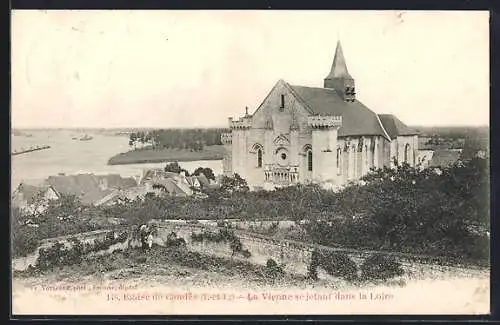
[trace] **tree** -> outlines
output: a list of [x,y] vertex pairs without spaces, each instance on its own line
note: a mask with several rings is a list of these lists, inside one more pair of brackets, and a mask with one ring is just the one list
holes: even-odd
[[165,171],[166,172],[170,172],[180,174],[178,173],[184,172],[186,176],[189,176],[189,172],[181,167],[178,163],[179,162],[174,162],[167,164],[164,169]]
[[74,215],[78,212],[82,210],[82,205],[79,199],[75,195],[71,194],[61,194],[58,200],[54,200],[49,202],[47,209],[43,213],[45,221],[49,218],[66,218]]
[[193,173],[192,175],[194,176],[198,176],[201,174],[206,175],[204,176],[208,178],[206,179],[210,179],[215,181],[215,175],[212,169],[207,167],[208,168],[198,167]]
[[223,176],[221,182],[221,190],[228,192],[248,192],[249,188],[247,183],[239,174],[235,173],[233,177]]
[[133,132],[130,134],[129,141],[129,146],[134,147],[134,151],[137,147],[137,144],[139,140],[140,142],[140,138],[138,133]]
[[35,222],[40,219],[40,217],[48,206],[48,202],[45,199],[45,192],[43,189],[39,189],[34,193],[29,205],[24,211],[25,218],[25,222]]
[[11,216],[11,241],[12,253],[13,257],[23,256],[23,257],[28,255],[35,251],[38,246],[39,246],[40,240],[38,233],[36,229],[26,224],[23,220],[26,220],[27,218],[20,209],[16,207],[12,209]]
[[[489,180],[487,160],[478,158],[465,162],[459,162],[448,168],[443,169],[442,174],[436,174],[433,169],[418,170],[405,164],[394,167],[373,170],[363,178],[365,185],[353,184],[334,195],[335,204],[326,210],[326,216],[330,218],[339,217],[335,222],[319,221],[315,220],[323,212],[317,211],[317,207],[323,205],[321,197],[315,200],[313,196],[305,201],[314,206],[310,222],[306,226],[309,237],[325,245],[337,244],[359,248],[398,250],[407,251],[418,254],[430,254],[451,255],[463,258],[488,259],[487,249],[470,249],[482,241],[489,226]],[[322,189],[322,197],[329,197]]]

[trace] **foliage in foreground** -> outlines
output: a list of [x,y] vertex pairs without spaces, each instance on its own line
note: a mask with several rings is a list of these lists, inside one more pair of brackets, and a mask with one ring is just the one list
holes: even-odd
[[[246,220],[266,219],[302,221],[306,236],[317,243],[362,249],[401,251],[415,254],[444,255],[464,260],[484,262],[489,260],[489,238],[486,232],[490,228],[489,193],[489,165],[486,159],[476,158],[468,161],[458,163],[437,173],[432,169],[418,170],[405,165],[392,169],[386,168],[373,171],[364,178],[365,185],[353,184],[336,193],[322,189],[316,185],[298,185],[271,191],[248,192],[246,183],[241,177],[223,178],[222,187],[209,193],[208,198],[148,197],[143,200],[126,202],[110,207],[86,207],[73,198],[50,204],[48,210],[37,217],[38,228],[31,228],[23,222],[13,225],[13,250],[15,254],[24,254],[35,247],[39,239],[99,229],[94,220],[98,218],[123,218],[130,224],[141,224],[153,219],[210,219],[215,220],[236,218]],[[15,219],[23,220],[30,216],[18,215]]]
[[377,250],[401,251],[416,254],[443,255],[469,261],[485,262],[489,260],[489,238],[486,232],[489,228],[489,184],[488,165],[486,159],[475,159],[465,162],[460,162],[438,173],[430,169],[421,171],[405,166],[394,169],[377,170],[366,176],[364,185],[352,185],[337,194],[318,191],[319,200],[329,205],[329,213],[317,218],[308,218],[305,227],[308,234],[320,244],[327,245],[334,243],[347,247]]
[[192,233],[191,238],[193,242],[207,242],[224,243],[228,243],[233,253],[233,255],[237,254],[241,254],[243,257],[247,258],[251,257],[251,252],[244,248],[240,238],[235,235],[233,231],[226,228],[220,228],[218,232],[205,231],[200,233]]
[[71,238],[66,246],[63,242],[58,242],[51,246],[46,248],[41,248],[39,252],[39,256],[36,262],[36,268],[40,270],[46,270],[70,265],[79,264],[83,261],[84,256],[93,253],[107,250],[113,245],[120,243],[124,243],[128,238],[128,234],[124,232],[115,237],[113,233],[108,233],[102,241],[97,239],[93,242],[85,243],[76,238]]
[[318,274],[317,269],[321,268],[325,271],[331,276],[340,277],[350,281],[357,279],[357,273],[358,269],[356,264],[347,254],[343,253],[321,251],[319,250],[313,250],[311,257],[311,261],[309,267],[309,277],[313,279],[318,279]]
[[403,275],[404,271],[400,262],[396,261],[395,257],[391,257],[384,255],[378,254],[374,254],[364,260],[364,261],[360,267],[361,273],[361,278],[365,280],[386,280],[395,277]]

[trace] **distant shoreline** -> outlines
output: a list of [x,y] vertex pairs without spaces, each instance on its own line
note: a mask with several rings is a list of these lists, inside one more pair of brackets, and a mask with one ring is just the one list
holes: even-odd
[[180,162],[197,161],[222,160],[224,156],[224,149],[222,145],[206,146],[203,150],[195,152],[194,151],[173,149],[162,149],[158,150],[150,149],[140,149],[118,154],[112,157],[108,161],[108,165],[117,165],[138,164],[155,163],[172,162],[176,161]]

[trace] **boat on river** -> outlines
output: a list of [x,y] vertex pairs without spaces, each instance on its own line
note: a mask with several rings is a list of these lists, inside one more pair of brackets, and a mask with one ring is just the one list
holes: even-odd
[[89,141],[93,139],[93,137],[86,134],[81,138],[78,140],[83,141]]

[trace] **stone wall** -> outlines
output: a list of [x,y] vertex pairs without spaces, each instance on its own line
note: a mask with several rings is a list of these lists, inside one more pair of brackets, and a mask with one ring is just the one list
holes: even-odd
[[[233,258],[245,260],[256,264],[265,265],[270,257],[280,264],[284,264],[287,272],[307,275],[307,269],[310,262],[311,254],[312,249],[305,246],[301,247],[298,246],[294,247],[289,243],[277,240],[272,240],[263,236],[260,238],[255,235],[250,235],[242,231],[235,230],[235,234],[241,241],[243,245],[243,249],[247,249],[252,254],[250,258],[245,258],[238,255],[233,256]],[[228,243],[198,242],[193,242],[191,238],[192,233],[200,233],[204,231],[210,231],[217,232],[219,228],[210,226],[180,225],[168,225],[164,224],[159,227],[158,235],[154,242],[162,246],[171,232],[175,232],[177,236],[185,239],[189,250],[194,251],[213,256],[227,257],[231,257],[232,253]]]
[[[251,257],[247,258],[237,255],[233,256],[228,243],[198,242],[192,241],[191,234],[206,231],[218,231],[218,227],[210,225],[197,225],[181,223],[164,222],[158,226],[158,231],[154,239],[154,244],[164,245],[170,232],[175,232],[177,236],[185,239],[189,250],[207,255],[245,260],[255,264],[266,265],[267,260],[271,258],[284,266],[285,271],[290,273],[306,275],[310,264],[312,251],[316,248],[327,251],[347,253],[359,266],[365,258],[373,254],[382,252],[370,251],[363,251],[351,249],[341,249],[305,243],[292,240],[276,239],[235,229],[235,234],[241,241],[244,249],[250,251]],[[386,252],[385,255],[391,255],[407,265],[413,265],[421,263],[438,262],[445,266],[447,259],[427,256],[421,256],[399,253]],[[27,257],[13,259],[12,270],[25,270],[30,264],[35,265],[39,250]],[[108,254],[117,249],[123,249],[129,247],[140,247],[140,242],[131,235],[126,242],[117,244],[103,251],[93,254]],[[103,239],[109,231],[98,233],[84,233],[77,236],[82,242],[90,242],[96,239]],[[49,246],[56,242],[56,239],[45,242],[40,248]],[[321,279],[330,277],[321,271]],[[62,239],[63,243],[68,243],[66,239]]]
[[[70,239],[75,238],[79,240],[83,243],[93,243],[97,240],[104,240],[107,234],[111,232],[115,232],[119,233],[125,231],[130,230],[130,228],[124,227],[108,230],[101,230],[83,233],[67,236],[56,237],[42,240],[40,246],[31,254],[25,257],[20,257],[12,259],[12,270],[18,270],[18,271],[27,269],[30,265],[34,266],[39,256],[40,249],[49,247],[59,242],[65,244],[66,246],[70,246]],[[111,246],[106,250],[98,254],[105,254],[113,251],[117,249],[122,249],[129,246],[129,241],[133,240],[132,238],[124,243],[119,243]]]

